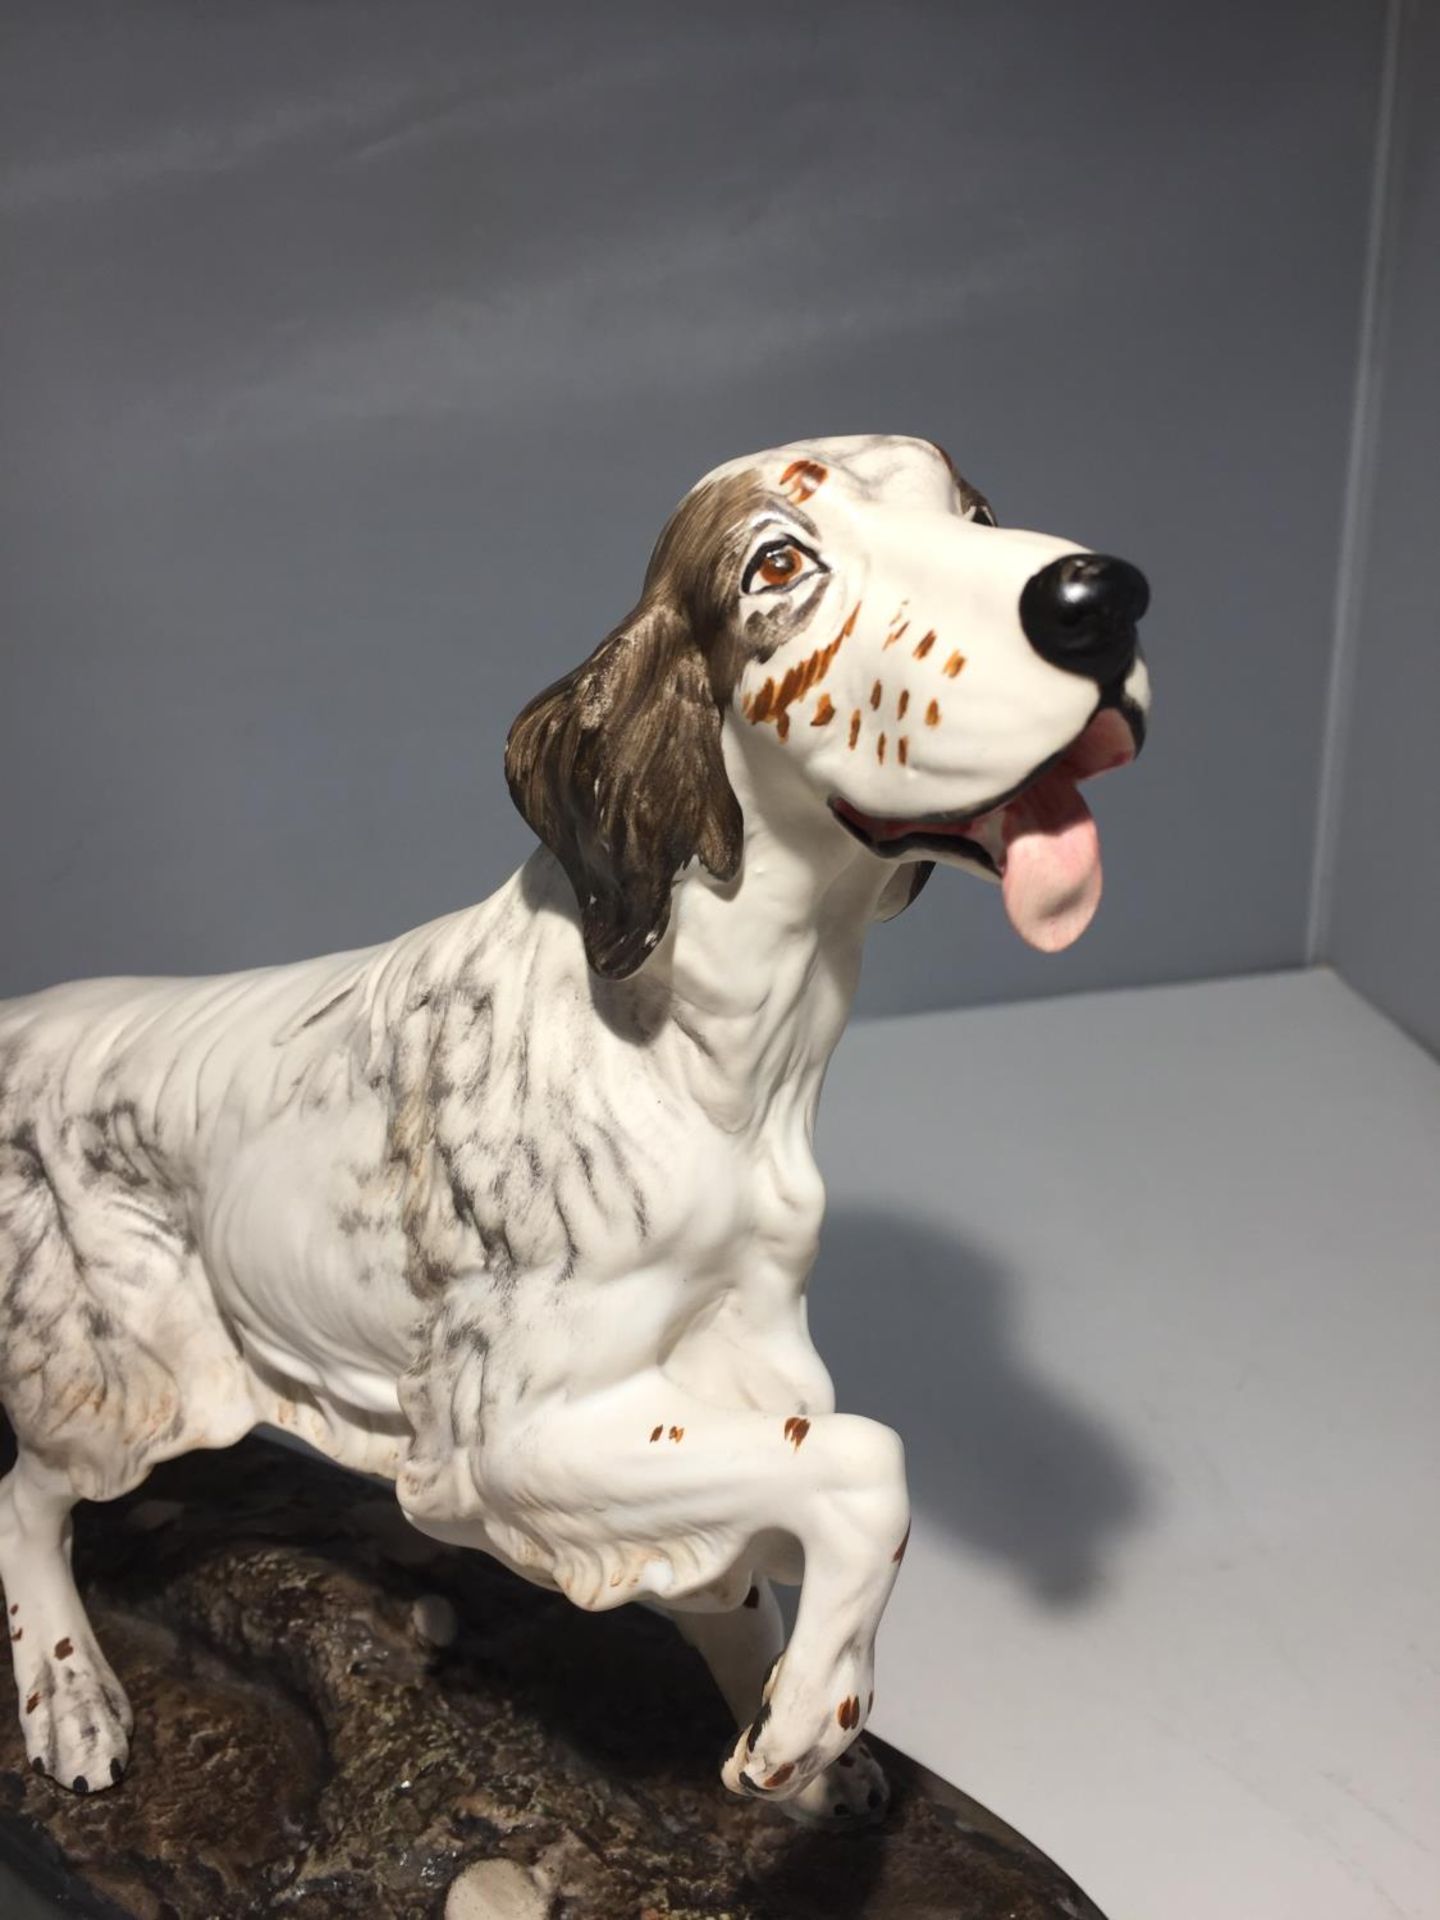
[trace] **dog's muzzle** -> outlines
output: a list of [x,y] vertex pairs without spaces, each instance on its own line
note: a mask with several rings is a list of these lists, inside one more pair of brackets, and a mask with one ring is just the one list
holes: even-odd
[[1138,645],[1137,625],[1149,603],[1149,587],[1144,575],[1129,562],[1105,555],[1078,551],[1053,561],[1029,579],[1021,593],[1019,611],[1023,631],[1040,657],[1059,669],[1094,679],[1103,689],[1123,680],[1134,664]]

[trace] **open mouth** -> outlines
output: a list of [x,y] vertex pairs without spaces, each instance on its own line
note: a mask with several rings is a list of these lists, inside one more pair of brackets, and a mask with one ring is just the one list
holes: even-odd
[[830,801],[832,811],[851,834],[879,856],[896,859],[917,854],[973,864],[1000,881],[1007,915],[1022,938],[1042,951],[1056,952],[1072,943],[1087,927],[1101,898],[1102,878],[1098,831],[1078,784],[1133,761],[1143,738],[1141,714],[1108,707],[1096,713],[1076,740],[1033,772],[1022,784],[972,812],[899,819],[865,814],[838,796]]

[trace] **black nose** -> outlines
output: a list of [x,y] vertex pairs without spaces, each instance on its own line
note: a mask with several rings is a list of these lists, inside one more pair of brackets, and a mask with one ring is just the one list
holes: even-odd
[[1058,558],[1027,580],[1018,603],[1022,627],[1038,654],[1055,667],[1094,678],[1103,685],[1125,675],[1134,661],[1137,645],[1136,625],[1149,604],[1149,588],[1143,573],[1123,559],[1081,551]]

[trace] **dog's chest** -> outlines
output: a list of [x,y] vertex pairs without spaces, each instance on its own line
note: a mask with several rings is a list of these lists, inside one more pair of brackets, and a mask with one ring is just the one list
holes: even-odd
[[432,1146],[405,1169],[401,1206],[404,1252],[414,1288],[421,1293],[459,1271],[487,1270],[507,1290],[532,1272],[584,1282],[624,1277],[643,1269],[691,1285],[733,1282],[759,1262],[802,1278],[812,1259],[823,1207],[823,1191],[804,1126],[797,1123],[735,1134],[715,1126],[701,1110],[655,1093],[617,1125],[578,1093],[554,1114],[550,1130],[520,1131],[510,1141],[471,1136],[448,1143],[440,1126]]
[[723,1275],[758,1252],[789,1267],[808,1264],[824,1199],[809,1147],[815,1076],[786,1076],[773,1095],[738,1114],[729,1100],[724,1061],[703,1055],[677,1025],[596,1020],[592,1006],[565,982],[552,983],[543,1007],[512,1008],[495,987],[454,993],[441,1016],[398,1035],[387,1147],[389,1175],[397,1182],[411,1283],[423,1295],[458,1270],[483,1268],[505,1284],[538,1272],[597,1279],[678,1261],[691,1275]]

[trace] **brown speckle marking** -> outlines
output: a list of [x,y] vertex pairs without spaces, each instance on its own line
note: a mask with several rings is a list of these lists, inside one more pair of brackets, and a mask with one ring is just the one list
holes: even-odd
[[925,724],[932,728],[940,724],[941,712],[938,701],[932,699],[928,704],[925,717]]
[[781,474],[780,485],[794,504],[800,505],[810,498],[828,477],[828,469],[819,462],[797,458]]
[[882,682],[877,678],[873,685],[870,697],[871,709],[878,710],[883,696]]
[[650,1435],[650,1443],[654,1443],[660,1440],[663,1434],[664,1429],[663,1424],[655,1426]]
[[67,1659],[73,1655],[73,1643],[69,1637],[65,1637],[55,1643],[54,1654],[57,1659]]
[[897,700],[897,710],[896,715],[897,719],[903,719],[908,708],[910,698],[908,689],[902,689]]
[[786,1420],[784,1427],[784,1437],[791,1441],[797,1451],[803,1443],[810,1429],[810,1423],[808,1419],[798,1416],[792,1416]]
[[857,709],[853,711],[850,724],[848,745],[852,750],[856,747],[861,727],[861,711]]
[[888,634],[881,650],[885,650],[898,643],[907,631],[910,623],[906,620]]
[[19,1642],[23,1637],[24,1628],[17,1626],[11,1630],[10,1636],[11,1642]]
[[674,1443],[678,1443],[683,1439],[685,1431],[683,1427],[672,1425],[669,1429],[668,1436],[669,1440]]
[[18,1613],[19,1609],[19,1604],[18,1602],[11,1605],[9,1611],[12,1616]]
[[827,646],[817,649],[803,662],[789,668],[778,683],[773,677],[767,679],[759,691],[747,697],[743,705],[746,718],[755,725],[773,720],[783,740],[788,730],[788,708],[796,701],[802,698],[824,677],[845,639],[853,632],[860,608],[858,601],[836,636]]
[[37,1708],[41,1698],[41,1694],[37,1691],[28,1697],[25,1704],[25,1712],[27,1716],[33,1713]]
[[906,1533],[892,1555],[893,1563],[897,1564],[901,1563],[904,1557],[910,1536],[911,1529],[908,1525]]
[[828,694],[822,694],[818,702],[811,723],[813,727],[827,725],[834,718],[835,710]]
[[755,1609],[759,1607],[760,1601],[760,1594],[757,1586],[751,1585],[742,1604],[746,1609]]
[[836,1711],[837,1720],[842,1728],[849,1730],[858,1726],[860,1717],[860,1704],[857,1696],[850,1696],[841,1702]]
[[913,651],[913,657],[917,659],[924,659],[929,653],[935,644],[937,636],[933,629],[927,632],[916,645]]
[[956,651],[947,660],[942,671],[949,677],[956,678],[966,664],[966,659],[964,655]]
[[782,1785],[790,1778],[794,1771],[794,1763],[784,1763],[761,1783],[766,1790],[772,1790]]
[[900,764],[908,764],[908,736],[901,736],[897,742],[897,753]]
[[883,731],[878,737],[877,748],[877,756],[880,763],[884,763],[886,755],[887,737]]

